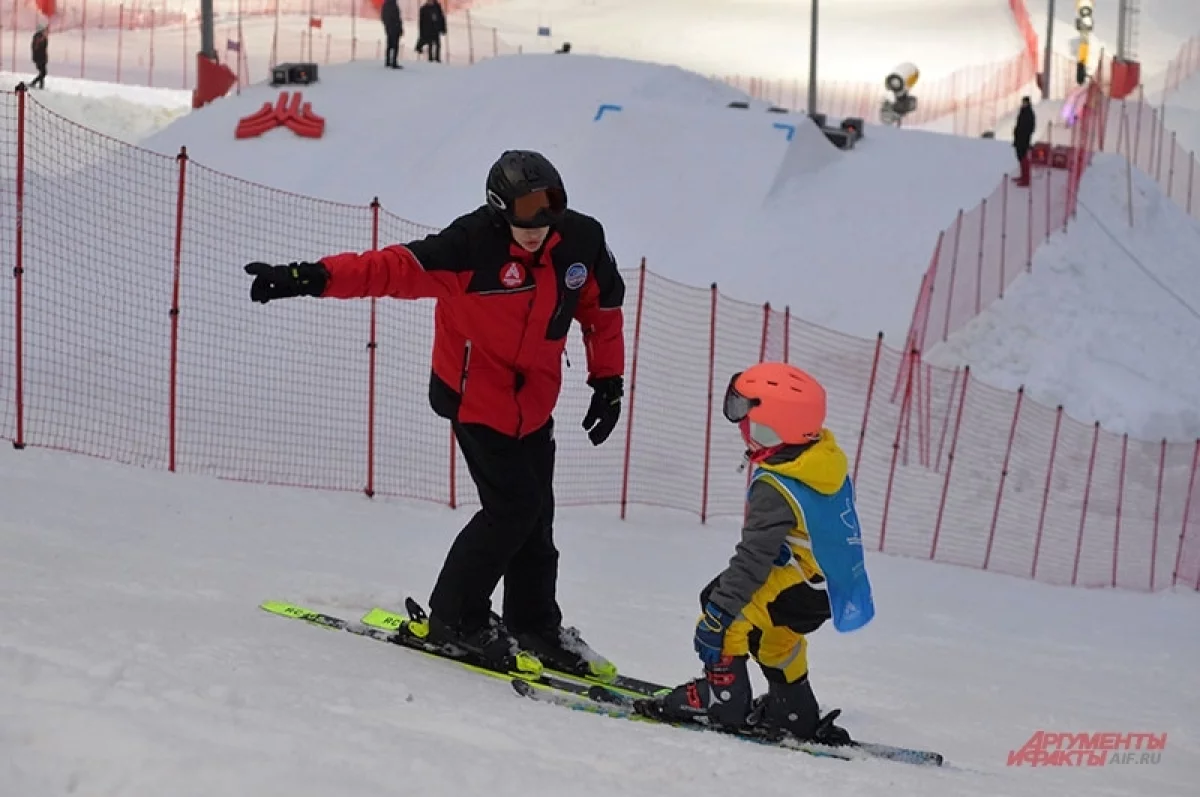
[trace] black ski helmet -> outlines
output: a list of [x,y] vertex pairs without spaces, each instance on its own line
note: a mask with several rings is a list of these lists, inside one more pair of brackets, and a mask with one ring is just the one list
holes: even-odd
[[[516,227],[532,228],[550,226],[560,220],[567,206],[567,197],[559,172],[542,153],[526,150],[508,150],[501,154],[489,171],[486,183],[486,203],[509,224]],[[515,208],[518,199],[539,191],[545,191],[550,205],[539,209],[529,218],[519,217]]]

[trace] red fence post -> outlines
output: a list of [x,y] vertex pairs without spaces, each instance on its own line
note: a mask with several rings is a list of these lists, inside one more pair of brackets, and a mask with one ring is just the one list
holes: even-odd
[[966,365],[963,370],[963,380],[958,409],[956,415],[955,427],[947,460],[947,467],[937,514],[929,556],[930,560],[934,560],[939,539],[954,461],[965,404],[965,400],[969,383],[970,366]]
[[25,132],[27,88],[22,82],[16,89],[18,117],[17,121],[15,207],[14,297],[15,301],[15,380],[14,392],[15,406],[15,436],[13,444],[16,449],[25,448],[24,429],[24,381],[23,358],[23,241],[24,235],[23,222],[25,187]]
[[860,435],[855,458],[852,475],[852,481],[857,487],[857,475],[865,440],[870,410],[872,402],[878,367],[884,335],[881,330],[877,336],[877,341],[869,380],[860,430]]
[[1173,190],[1175,167],[1175,156],[1177,148],[1177,133],[1173,130],[1171,138],[1171,150],[1169,162],[1167,193],[1168,198],[1173,198]]
[[[1187,535],[1192,499],[1194,492],[1198,465],[1200,465],[1200,438],[1195,442],[1195,447],[1183,512],[1182,527],[1178,545],[1177,554],[1172,580],[1172,587],[1178,582],[1179,572],[1182,562],[1182,556],[1184,544]],[[1197,571],[1200,573],[1200,566]]]
[[148,73],[148,86],[153,87],[154,61],[155,50],[154,45],[155,17],[155,11],[152,7],[149,12],[150,18],[149,33],[150,31],[149,44]]
[[1000,262],[1000,277],[998,298],[1003,299],[1006,285],[1006,264],[1007,242],[1007,223],[1008,215],[1007,211],[1008,201],[1009,179],[1004,179],[1002,183],[1002,208],[1001,231]]
[[[882,552],[884,548],[887,522],[890,508],[890,504],[900,446],[900,438],[903,431],[903,420],[907,412],[911,411],[912,387],[913,371],[916,367],[916,363],[910,362],[907,370],[908,374],[906,387],[900,410],[900,417],[897,423],[896,433],[893,443],[893,451],[884,501],[878,550]],[[903,356],[912,359],[916,359],[915,349],[913,353],[907,353]]]
[[1094,423],[1093,441],[1090,454],[1084,493],[1081,510],[1081,516],[1079,528],[1071,582],[1072,586],[1076,585],[1080,562],[1083,539],[1086,523],[1086,515],[1089,502],[1096,455],[1100,430],[1100,425],[1098,421]]
[[123,33],[125,25],[125,8],[123,2],[119,7],[119,12],[117,32],[116,74],[116,83],[121,83],[121,72],[123,48]]
[[984,259],[985,237],[987,213],[988,199],[984,198],[981,204],[981,215],[979,245],[977,265],[977,276],[975,314],[979,315],[983,309],[981,303],[982,297],[983,265]]
[[783,360],[785,363],[790,362],[789,358],[790,348],[790,305],[785,306],[784,316],[783,343]]
[[1027,192],[1028,219],[1027,228],[1027,272],[1032,272],[1032,261],[1034,249],[1033,242],[1034,212],[1034,204],[1032,182]]
[[1007,442],[997,494],[982,569],[986,571],[989,567],[995,536],[1005,483],[1007,478],[1012,448],[1019,419],[1024,393],[1024,385],[1021,385],[1018,389],[1010,431]]
[[626,420],[626,435],[620,505],[620,519],[626,518],[630,477],[634,411],[637,383],[638,358],[646,276],[646,262],[643,256],[639,269],[639,282],[635,316],[635,324],[631,360],[630,382],[628,393],[628,410]]
[[942,342],[947,341],[949,332],[951,310],[954,293],[958,257],[961,240],[963,210],[959,209],[955,224],[955,240],[952,258],[949,284],[947,292],[946,309]]
[[1124,434],[1122,440],[1122,446],[1118,480],[1119,480],[1116,508],[1116,513],[1114,533],[1114,545],[1112,569],[1112,585],[1114,589],[1117,585],[1118,558],[1121,520],[1125,482],[1127,456],[1128,434]]
[[1153,517],[1153,529],[1150,564],[1149,583],[1149,591],[1154,591],[1161,504],[1162,490],[1165,472],[1165,461],[1167,446],[1167,442],[1165,438],[1161,441],[1159,468],[1156,491],[1155,507]]
[[710,329],[708,380],[708,389],[707,412],[705,422],[705,443],[701,509],[700,515],[702,523],[706,523],[709,492],[712,424],[712,414],[714,394],[715,349],[716,335],[716,322],[718,297],[717,282],[711,284]]
[[770,310],[770,303],[768,302],[763,304],[763,315],[760,344],[760,348],[758,360],[761,364],[765,359],[768,339]]
[[934,467],[935,471],[940,469],[941,465],[942,455],[945,445],[946,436],[949,426],[953,397],[957,388],[959,374],[960,370],[956,368],[953,373],[952,383],[947,398],[946,411],[944,415],[943,429],[940,437],[938,452]]
[[86,38],[87,24],[87,0],[82,0],[81,7],[81,20],[80,31],[81,35],[80,50],[80,79],[85,77]]
[[1055,425],[1049,455],[1049,459],[1035,543],[1030,575],[1031,579],[1036,580],[1036,573],[1040,550],[1040,545],[1043,537],[1046,515],[1050,493],[1056,452],[1063,414],[1063,406],[1059,405],[1056,411]]
[[177,193],[175,234],[173,258],[173,283],[170,313],[171,320],[169,378],[169,441],[168,470],[174,472],[176,468],[177,448],[177,398],[179,306],[184,209],[186,186],[186,170],[188,159],[186,147],[181,147],[177,157],[178,167],[178,186]]
[[1194,184],[1196,161],[1196,156],[1193,150],[1189,168],[1189,172],[1187,198],[1187,211],[1190,216],[1192,213],[1192,205]]
[[[368,352],[368,397],[366,485],[364,492],[369,498],[375,495],[375,459],[377,347],[377,299],[371,298],[370,303],[369,338],[367,346]],[[371,246],[372,252],[379,249],[379,236],[380,204],[378,197],[374,197],[370,206],[372,221]]]

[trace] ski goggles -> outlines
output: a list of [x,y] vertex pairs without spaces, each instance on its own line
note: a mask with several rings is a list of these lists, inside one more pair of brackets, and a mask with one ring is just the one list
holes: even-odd
[[761,399],[744,396],[736,389],[736,382],[743,372],[738,372],[731,377],[723,401],[723,416],[732,423],[739,424],[746,419],[753,408],[761,404]]
[[508,220],[511,225],[520,228],[538,228],[551,226],[560,220],[566,209],[566,197],[564,192],[555,188],[549,188],[532,192],[516,198],[513,202],[508,214]]

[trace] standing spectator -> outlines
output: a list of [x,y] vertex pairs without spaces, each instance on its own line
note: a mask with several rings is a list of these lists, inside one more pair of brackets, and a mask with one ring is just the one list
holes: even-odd
[[401,14],[397,0],[384,0],[381,9],[381,20],[384,26],[386,38],[385,66],[398,69],[402,68],[398,62],[400,42],[403,32],[403,26]]
[[415,50],[420,54],[426,45],[429,47],[427,58],[431,61],[440,62],[440,37],[447,32],[446,22],[442,7],[438,0],[426,0],[419,10],[419,39]]
[[1031,177],[1030,168],[1029,151],[1031,147],[1032,138],[1036,129],[1036,118],[1029,96],[1022,97],[1021,106],[1013,132],[1013,141],[1020,168],[1020,176],[1014,179],[1018,186],[1029,186]]
[[32,38],[31,45],[32,60],[37,69],[37,77],[29,83],[29,88],[44,88],[44,81],[47,73],[48,55],[48,45],[49,31],[46,23],[40,23],[37,28]]

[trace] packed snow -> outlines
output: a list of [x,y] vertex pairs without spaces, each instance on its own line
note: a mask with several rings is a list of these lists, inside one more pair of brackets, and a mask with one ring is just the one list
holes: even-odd
[[[931,771],[901,764],[828,761],[694,733],[603,718],[523,701],[506,685],[388,646],[269,615],[256,607],[264,599],[282,599],[353,617],[377,604],[396,608],[407,594],[424,601],[452,537],[471,511],[241,484],[136,469],[45,451],[3,449],[0,456],[5,511],[0,519],[0,706],[0,794],[29,797],[65,794],[125,797],[329,797],[486,794],[685,795],[720,786],[768,796],[807,792],[831,795],[923,794],[932,797],[1191,795],[1200,751],[1200,696],[1193,669],[1200,652],[1195,593],[1140,594],[1050,587],[1020,579],[867,553],[879,615],[862,631],[841,636],[828,627],[813,635],[809,650],[814,688],[824,708],[842,707],[842,723],[864,738],[938,749],[949,766]],[[556,536],[561,551],[560,594],[567,620],[627,672],[673,684],[696,675],[699,666],[691,647],[699,589],[727,561],[738,534],[736,520],[700,524],[687,517],[638,507],[624,523],[612,508],[561,511]],[[1006,759],[1037,732],[1166,734],[1159,764],[1071,768],[1008,768]]]
[[[67,78],[56,78],[49,89],[37,91],[33,94],[37,101],[64,118],[111,137],[135,143],[160,130],[191,111],[191,92]],[[21,82],[27,83],[34,77],[33,73],[18,73],[0,72],[0,84],[9,90]]]
[[[941,231],[957,213],[991,191],[1015,165],[1010,145],[999,142],[872,126],[852,152],[837,151],[803,115],[768,113],[760,102],[745,110],[726,107],[730,101],[747,99],[734,89],[680,69],[593,56],[529,55],[491,59],[469,68],[450,70],[414,65],[398,73],[365,63],[331,67],[302,94],[328,122],[321,142],[300,139],[281,129],[256,140],[232,142],[237,120],[278,97],[278,89],[260,85],[186,116],[143,144],[167,155],[186,145],[192,159],[209,167],[296,193],[362,205],[376,195],[392,213],[438,227],[483,201],[483,175],[502,150],[509,147],[542,149],[555,161],[578,208],[603,219],[612,249],[622,264],[632,267],[644,256],[654,272],[694,286],[717,282],[728,296],[754,302],[770,301],[812,321],[867,338],[883,330],[890,341],[904,338],[920,279]],[[514,115],[512,86],[539,85],[539,100]],[[595,118],[606,103],[622,106]],[[858,233],[868,219],[871,235]]]
[[[949,365],[970,364],[975,377],[1010,390],[1025,384],[1030,397],[1047,406],[1062,404],[1069,415],[1083,421],[1100,420],[1107,430],[1143,439],[1186,440],[1200,438],[1200,360],[1193,354],[1200,331],[1200,283],[1196,278],[1196,265],[1200,260],[1200,224],[1163,193],[1151,178],[1135,170],[1128,176],[1123,157],[1098,154],[1083,180],[1078,217],[1036,252],[1031,273],[1018,277],[1011,290],[947,342],[927,353],[930,361]],[[1131,228],[1127,176],[1133,179]]]

